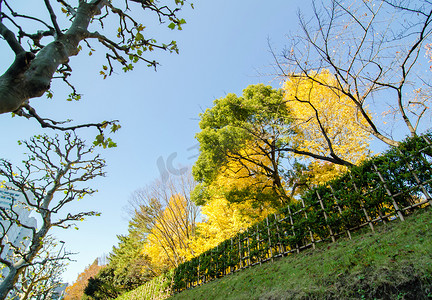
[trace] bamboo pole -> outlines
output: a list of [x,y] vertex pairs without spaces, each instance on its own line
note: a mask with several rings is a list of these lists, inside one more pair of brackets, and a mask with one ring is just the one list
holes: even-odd
[[[334,199],[340,215],[342,218],[342,210],[339,204],[339,200],[336,198],[334,190],[332,186],[330,184],[329,186],[332,193],[332,195]],[[348,227],[346,231],[349,238],[350,239],[352,239],[350,229],[349,231]]]
[[[313,234],[310,228],[310,226],[308,226],[308,228],[309,232],[312,245],[313,249],[315,249],[316,248],[315,241]],[[305,204],[303,199],[301,197],[301,201],[304,212],[305,218],[308,219],[308,217]]]
[[269,225],[268,216],[266,216],[266,221],[268,236],[268,240],[270,252],[270,256],[272,263],[274,259],[273,257],[273,253],[271,239],[270,227]]
[[[371,221],[371,220],[362,200],[361,198],[360,201],[360,206],[366,218],[368,224],[371,229],[372,232],[376,232],[374,230],[374,227]],[[355,183],[353,183],[354,191],[355,189],[356,193],[361,194]],[[351,179],[354,179],[350,171],[349,174],[349,175]]]
[[197,271],[197,285],[200,285],[201,278],[200,277],[200,270],[201,272],[200,267],[201,269],[200,262],[200,256],[198,256],[198,260]]
[[394,196],[389,189],[385,180],[375,164],[373,164],[373,166],[377,175],[378,175],[381,181],[382,182],[388,196],[392,198],[392,204],[400,220],[404,221],[404,219],[403,215],[396,202]]
[[275,212],[274,217],[275,215],[276,228],[278,239],[278,254],[280,254],[284,255],[285,251],[285,247],[282,242],[281,239],[280,233],[279,222],[280,222],[277,214]]
[[238,246],[239,250],[238,248],[239,254],[239,269],[242,269],[242,257],[241,248],[241,244],[240,237],[238,237]]
[[[290,205],[287,206],[288,210],[289,218],[292,230],[293,236],[296,236],[294,228],[293,218],[292,217],[292,213],[290,207]],[[300,252],[298,243],[296,243],[296,248],[298,254]]]
[[[219,270],[219,243],[216,248],[216,273],[215,271],[216,275],[215,273],[216,278],[218,278]],[[212,256],[215,257],[215,255]]]
[[257,240],[257,245],[259,256],[259,261],[260,265],[262,264],[260,244],[261,242],[259,234],[258,224],[256,224],[256,228]]
[[[430,205],[432,205],[432,199],[431,197],[424,186],[421,182],[411,165],[405,160],[405,164],[408,168],[410,172],[413,176],[417,184],[421,189],[423,194],[424,194]],[[402,157],[406,158],[406,157],[398,147],[397,149],[399,153],[400,153]]]
[[316,193],[316,194],[318,198],[320,205],[323,211],[324,217],[327,224],[332,241],[333,242],[335,242],[336,241],[334,235],[332,228],[329,226],[327,222],[328,218],[322,199],[317,190]]
[[249,229],[248,227],[246,231],[247,233],[247,242],[248,258],[248,262],[247,267],[250,267],[251,266],[251,262],[250,247],[250,242]]
[[[231,239],[231,247],[230,251],[231,249],[230,254],[230,260],[234,260],[232,259],[233,247],[233,240],[231,237],[230,241]],[[231,266],[230,264],[230,273],[232,274],[234,271],[235,266]]]

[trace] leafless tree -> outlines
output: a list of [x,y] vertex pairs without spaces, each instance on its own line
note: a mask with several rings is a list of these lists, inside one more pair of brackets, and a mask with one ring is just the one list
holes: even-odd
[[[146,23],[156,18],[161,23],[167,22],[169,29],[181,28],[185,21],[177,16],[178,12],[184,4],[184,0],[175,0],[171,3],[167,0],[117,0],[113,1],[103,0],[38,0],[38,5],[43,8],[45,17],[40,17],[41,14],[26,14],[21,4],[7,0],[0,0],[0,35],[15,55],[15,59],[5,73],[0,76],[0,113],[14,112],[18,115],[36,119],[42,126],[60,130],[71,130],[84,127],[97,127],[103,137],[103,129],[110,125],[115,130],[118,126],[115,121],[67,126],[61,122],[39,116],[33,106],[30,106],[30,100],[41,96],[46,93],[49,98],[53,95],[50,89],[51,81],[55,78],[62,80],[72,89],[68,100],[78,100],[81,96],[70,80],[72,69],[68,58],[79,54],[83,47],[88,47],[90,52],[94,51],[90,43],[96,43],[104,50],[107,61],[106,65],[101,66],[100,74],[104,77],[111,75],[116,65],[120,65],[125,72],[133,69],[133,64],[140,61],[156,69],[157,63],[148,52],[159,50],[178,52],[176,41],[160,43],[147,34]],[[35,4],[25,3],[24,7]]]
[[[75,200],[94,193],[93,189],[86,187],[82,187],[83,183],[100,176],[104,176],[105,161],[93,153],[93,148],[86,147],[83,141],[74,135],[66,133],[63,140],[59,137],[51,138],[45,135],[35,137],[22,143],[28,149],[28,157],[20,168],[7,161],[0,158],[0,176],[10,183],[10,188],[21,194],[20,198],[12,198],[9,207],[0,208],[1,219],[0,234],[0,264],[8,269],[8,273],[0,285],[0,299],[4,299],[13,286],[24,269],[32,265],[46,263],[46,261],[33,261],[42,248],[44,239],[52,228],[57,227],[66,229],[75,226],[76,221],[82,221],[85,217],[99,214],[93,211],[73,213],[64,211],[68,204]],[[23,243],[16,243],[8,240],[8,235],[17,225],[27,231],[27,236]],[[38,219],[39,224],[29,222],[20,217],[20,213],[23,209],[31,211]]]
[[[278,73],[286,80],[293,78],[308,80],[325,87],[337,95],[349,98],[352,106],[356,108],[355,119],[356,124],[383,142],[390,145],[398,145],[401,137],[395,137],[390,129],[379,114],[392,114],[395,119],[394,125],[400,132],[404,127],[406,134],[414,136],[418,134],[425,126],[429,127],[431,91],[429,68],[424,67],[427,63],[424,57],[432,30],[432,6],[430,1],[424,0],[411,1],[399,0],[352,0],[346,1],[333,0],[320,2],[313,1],[313,18],[307,19],[301,12],[299,15],[302,34],[291,36],[292,44],[284,50],[281,56],[274,54],[277,61]],[[324,71],[329,71],[336,80],[327,83],[316,75]],[[294,96],[292,101],[308,101]],[[322,134],[326,138],[326,130],[322,127]],[[319,120],[320,116],[318,111],[315,117]],[[425,122],[421,130],[421,123],[424,118]]]

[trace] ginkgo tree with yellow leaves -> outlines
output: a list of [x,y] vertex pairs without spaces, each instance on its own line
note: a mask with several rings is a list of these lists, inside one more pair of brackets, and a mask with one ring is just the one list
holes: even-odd
[[239,203],[232,203],[222,197],[214,197],[201,207],[201,212],[203,216],[203,221],[198,223],[196,227],[196,233],[189,241],[189,246],[191,250],[186,256],[187,260],[199,255],[204,252],[215,247],[225,240],[230,238],[243,231],[255,223],[263,219],[276,210],[268,205],[265,207],[256,207],[255,203],[251,201],[246,201]]
[[[357,164],[370,155],[369,144],[371,137],[370,133],[357,126],[357,122],[364,122],[357,107],[353,106],[350,99],[344,94],[337,90],[329,89],[328,86],[337,84],[334,76],[325,70],[320,73],[314,74],[312,79],[296,76],[291,76],[283,83],[284,97],[289,108],[296,134],[290,137],[293,142],[290,148],[284,149],[293,152],[296,157],[303,157],[316,158],[309,165],[310,172],[314,173],[313,178],[316,183],[322,183],[331,179],[349,166]],[[369,115],[371,114],[365,109]]]
[[195,229],[195,224],[187,222],[189,218],[187,210],[188,203],[185,197],[181,195],[172,195],[169,199],[165,207],[157,208],[157,215],[154,215],[152,227],[144,244],[142,251],[149,257],[156,272],[158,274],[171,268],[176,267],[181,263],[185,261],[185,254],[192,253],[187,241],[193,236]]
[[175,267],[186,260],[186,256],[194,254],[190,246],[190,241],[195,234],[197,219],[199,215],[199,209],[190,199],[190,194],[196,183],[192,178],[190,172],[178,176],[172,176],[166,181],[156,181],[134,192],[129,202],[129,211],[131,218],[127,235],[118,235],[119,243],[108,256],[108,265],[98,273],[94,280],[90,281],[86,291],[86,295],[110,298],[114,295],[125,293]]
[[[300,186],[307,186],[307,180],[314,184],[330,179],[338,174],[346,167],[354,165],[369,155],[368,144],[371,134],[349,125],[356,116],[356,108],[351,106],[344,95],[324,88],[313,81],[293,76],[286,80],[282,89],[277,90],[261,84],[248,86],[243,92],[242,98],[230,93],[224,98],[214,100],[214,106],[201,114],[200,131],[196,137],[200,144],[200,154],[193,168],[194,177],[199,183],[192,197],[200,205],[217,196],[222,196],[230,202],[239,202],[253,200],[258,203],[271,203],[273,207],[280,207],[290,202]],[[319,80],[331,82],[335,80],[330,74],[324,72],[316,75]],[[306,165],[307,168],[296,167],[300,164]]]
[[199,211],[197,207],[190,199],[190,194],[195,184],[189,172],[177,177],[171,178],[166,182],[157,181],[145,188],[135,191],[131,200],[136,229],[142,231],[145,236],[141,252],[149,259],[153,274],[159,275],[163,272],[180,264],[185,261],[185,256],[192,251],[189,246],[188,240],[195,234],[196,222]]
[[[193,169],[195,177],[200,183],[193,192],[193,199],[202,205],[202,213],[206,217],[205,221],[197,224],[197,234],[190,243],[194,253],[202,253],[249,226],[290,201],[303,188],[326,181],[335,177],[348,166],[358,163],[369,155],[368,144],[371,136],[355,127],[346,126],[355,110],[343,95],[332,93],[311,81],[293,77],[283,83],[283,89],[277,90],[269,86],[259,85],[250,86],[245,89],[241,98],[229,93],[225,98],[214,100],[214,106],[201,114],[201,132],[196,135],[200,145],[200,155]],[[335,80],[327,71],[316,75],[321,80]]]

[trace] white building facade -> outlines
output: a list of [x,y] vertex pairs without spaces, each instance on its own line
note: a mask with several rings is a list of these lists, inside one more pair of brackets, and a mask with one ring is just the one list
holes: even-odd
[[[0,254],[0,258],[6,258],[10,259],[14,257],[13,248],[9,244],[9,243],[16,247],[18,247],[23,250],[29,246],[32,231],[19,225],[4,217],[4,213],[0,213],[0,221],[1,225],[0,230],[1,244],[5,246]],[[23,194],[19,192],[10,189],[0,188],[0,209],[3,211],[9,212],[13,211],[18,218],[19,222],[28,226],[37,227],[37,220],[30,216],[31,210],[25,206],[25,198]],[[1,275],[4,276],[9,272],[8,267],[1,269]]]

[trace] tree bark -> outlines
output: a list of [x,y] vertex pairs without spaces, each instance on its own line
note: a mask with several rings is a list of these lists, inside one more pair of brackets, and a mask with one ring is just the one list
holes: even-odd
[[66,64],[71,56],[77,55],[79,42],[89,36],[87,29],[91,19],[95,15],[100,11],[100,8],[94,4],[81,1],[71,27],[63,34],[56,36],[55,40],[41,49],[36,55],[30,52],[25,52],[23,48],[16,46],[17,42],[11,32],[2,24],[0,29],[3,36],[8,36],[7,40],[11,48],[15,51],[16,57],[13,63],[10,67],[0,78],[0,113],[14,112],[27,103],[32,98],[40,97],[50,88],[50,84],[54,74],[62,64]]

